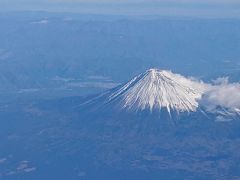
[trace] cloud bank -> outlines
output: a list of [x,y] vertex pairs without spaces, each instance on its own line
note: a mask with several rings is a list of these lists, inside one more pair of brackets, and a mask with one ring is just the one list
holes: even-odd
[[208,88],[206,92],[204,94],[201,102],[203,106],[212,111],[220,107],[233,111],[240,112],[240,83],[229,83],[228,78],[217,78],[219,79],[215,80],[213,85],[208,86]]

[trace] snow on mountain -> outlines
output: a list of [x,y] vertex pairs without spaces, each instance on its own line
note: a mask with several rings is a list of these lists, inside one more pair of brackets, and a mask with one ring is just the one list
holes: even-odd
[[[179,74],[172,73],[171,71],[154,69],[150,69],[145,72],[135,77],[127,83],[117,87],[97,96],[93,96],[89,98],[81,104],[83,110],[87,108],[92,112],[100,112],[96,110],[108,113],[111,109],[115,111],[122,112],[123,110],[129,112],[142,112],[159,113],[165,117],[165,112],[172,118],[181,113],[199,112],[206,117],[215,117],[217,121],[228,121],[240,118],[240,108],[233,106],[229,106],[229,102],[232,98],[234,100],[234,97],[228,98],[229,94],[235,95],[236,91],[233,85],[229,85],[230,87],[231,93],[226,93],[226,87],[222,85],[214,85],[202,82],[191,78],[187,78]],[[233,96],[238,98],[238,93],[237,96]],[[236,103],[233,100],[235,106]]]
[[205,90],[205,84],[191,79],[186,78],[178,74],[175,74],[170,71],[154,69],[150,69],[145,72],[135,77],[127,83],[116,90],[107,94],[106,103],[116,102],[120,104],[121,108],[135,111],[148,110],[152,111],[155,109],[160,111],[162,108],[166,108],[169,114],[171,111],[182,112],[191,112],[196,111],[199,105],[198,101],[202,96]]

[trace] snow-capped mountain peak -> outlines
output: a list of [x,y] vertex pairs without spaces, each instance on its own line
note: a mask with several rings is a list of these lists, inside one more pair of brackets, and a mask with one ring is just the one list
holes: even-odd
[[131,80],[116,90],[110,93],[107,99],[108,104],[110,102],[116,101],[120,103],[122,109],[128,109],[138,111],[149,109],[151,111],[154,109],[161,111],[164,107],[169,113],[172,111],[183,112],[187,112],[196,111],[199,105],[198,101],[201,97],[204,91],[204,85],[198,82],[184,77],[178,74],[175,74],[170,71],[154,69],[150,69],[145,72],[135,77]]

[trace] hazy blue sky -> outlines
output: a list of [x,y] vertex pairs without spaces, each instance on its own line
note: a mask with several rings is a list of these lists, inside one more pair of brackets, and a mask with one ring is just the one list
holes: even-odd
[[191,16],[220,17],[240,17],[240,0],[0,0],[0,11],[25,10],[39,10],[52,11],[79,12],[84,13],[117,14],[146,15],[156,15]]

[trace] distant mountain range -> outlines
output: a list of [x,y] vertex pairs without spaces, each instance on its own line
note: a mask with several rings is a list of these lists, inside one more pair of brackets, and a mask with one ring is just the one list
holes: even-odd
[[[235,81],[239,81],[240,36],[239,35],[240,23],[239,19],[198,19],[171,17],[155,17],[143,18],[145,17],[133,18],[124,16],[115,18],[111,16],[96,16],[66,13],[28,12],[10,12],[8,13],[0,13],[0,74],[1,92],[17,91],[27,89],[77,89],[77,83],[85,82],[89,82],[88,76],[102,76],[107,77],[115,83],[121,83],[126,81],[130,77],[152,67],[160,67],[164,69],[169,69],[182,74],[200,77],[207,81],[222,76],[228,76],[233,77]],[[71,79],[71,82],[61,81],[61,79]]]

